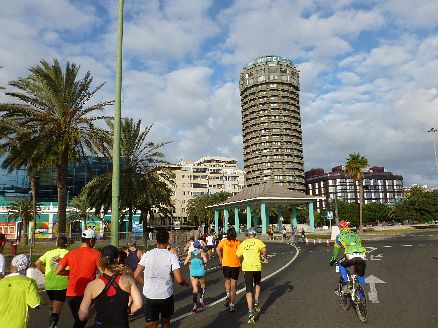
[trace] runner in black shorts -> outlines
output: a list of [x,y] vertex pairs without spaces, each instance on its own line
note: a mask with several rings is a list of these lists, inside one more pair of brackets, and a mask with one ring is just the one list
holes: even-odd
[[161,315],[162,318],[170,318],[174,311],[174,300],[173,295],[168,298],[164,299],[146,299],[145,304],[145,318],[147,323],[152,323],[158,321]]
[[236,281],[238,280],[239,273],[240,269],[240,267],[237,267],[223,266],[223,275],[225,279],[232,279]]
[[261,282],[261,271],[247,271],[243,273],[245,274],[244,275],[246,290],[247,293],[254,293],[254,285],[259,286],[260,286]]
[[66,289],[62,289],[64,290],[46,290],[46,292],[51,302],[56,301],[60,302],[65,303],[66,297]]

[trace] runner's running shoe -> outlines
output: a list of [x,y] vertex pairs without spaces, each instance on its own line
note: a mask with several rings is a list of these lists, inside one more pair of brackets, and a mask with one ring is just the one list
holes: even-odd
[[258,303],[255,303],[254,305],[254,309],[256,313],[260,313],[261,310]]
[[196,313],[197,311],[197,305],[195,304],[192,309],[192,313]]
[[254,324],[255,322],[255,318],[253,314],[251,312],[248,317],[248,324]]
[[224,306],[227,307],[229,307],[230,303],[230,299],[227,295],[227,297],[224,302]]
[[205,308],[206,307],[204,303],[203,302],[199,302],[198,304],[198,308],[201,310]]
[[234,312],[235,310],[235,306],[232,304],[230,304],[229,309],[230,312]]

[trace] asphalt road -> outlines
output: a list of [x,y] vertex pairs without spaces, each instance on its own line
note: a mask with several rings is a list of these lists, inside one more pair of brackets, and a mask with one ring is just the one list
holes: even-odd
[[[380,282],[373,285],[367,284],[366,289],[370,298],[369,307],[370,317],[367,326],[372,327],[438,327],[438,232],[424,232],[386,240],[363,242],[369,251],[366,276],[370,282]],[[262,282],[261,313],[254,326],[263,327],[362,327],[353,310],[343,311],[340,307],[335,292],[338,275],[328,264],[333,249],[318,245],[300,245],[296,248],[287,244],[268,244],[270,256],[269,263],[263,266],[263,277],[273,276]],[[237,297],[237,312],[228,313],[220,300],[224,297],[222,273],[215,258],[208,263],[207,289],[206,298],[207,309],[191,315],[191,288],[175,287],[175,312],[172,322],[172,327],[236,327],[247,326],[247,309],[243,291]],[[31,311],[31,327],[38,327],[47,320],[48,305],[36,311]],[[59,327],[71,327],[69,310],[66,306],[61,316]],[[130,326],[136,328],[145,326],[144,318],[139,318],[132,321]],[[240,275],[238,288],[243,288],[243,276]],[[184,269],[185,277],[188,272]]]

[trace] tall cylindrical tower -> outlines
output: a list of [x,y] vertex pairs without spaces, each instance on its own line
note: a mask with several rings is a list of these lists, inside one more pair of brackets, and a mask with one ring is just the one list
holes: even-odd
[[255,59],[246,64],[240,74],[240,87],[244,157],[244,166],[246,173],[246,186],[258,185],[269,180],[282,184],[292,190],[305,191],[304,176],[304,169],[299,97],[299,73],[292,61],[284,57],[278,56],[264,56]]

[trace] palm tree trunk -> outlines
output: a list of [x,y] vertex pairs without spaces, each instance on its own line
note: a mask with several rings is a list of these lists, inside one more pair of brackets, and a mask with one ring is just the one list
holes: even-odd
[[360,233],[362,233],[363,229],[363,209],[364,195],[363,180],[360,180],[359,183],[359,194],[360,200],[359,198],[360,211],[359,230]]
[[21,244],[24,245],[28,245],[27,230],[27,221],[22,218],[21,219],[22,225],[21,240]]
[[133,222],[133,211],[132,206],[129,206],[128,213],[128,236],[130,237],[132,236]]
[[66,233],[66,211],[67,205],[66,201],[67,197],[67,183],[68,161],[68,148],[66,147],[62,153],[59,165],[57,167],[57,178],[58,200],[58,233]]

